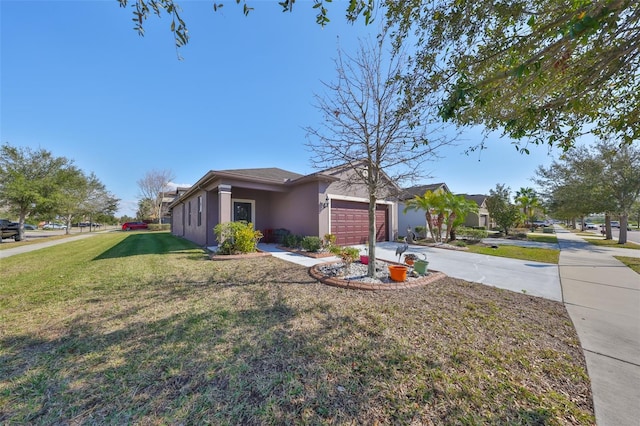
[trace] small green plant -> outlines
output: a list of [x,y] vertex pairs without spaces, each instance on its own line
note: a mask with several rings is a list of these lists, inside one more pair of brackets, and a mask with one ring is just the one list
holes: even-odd
[[358,249],[353,247],[344,247],[335,245],[331,247],[330,252],[341,258],[344,264],[348,267],[350,266],[352,262],[359,258],[360,253]]
[[461,240],[457,240],[455,243],[456,246],[459,247],[466,247],[467,245],[467,243],[466,242]]
[[336,235],[332,234],[325,234],[323,238],[323,248],[328,249],[332,246],[335,245],[337,239]]
[[320,238],[316,236],[307,236],[302,239],[301,245],[304,250],[311,252],[318,252],[322,247],[322,242]]
[[257,249],[257,243],[263,236],[261,232],[253,229],[253,223],[240,221],[238,222],[227,222],[218,224],[214,228],[214,233],[219,244],[218,249],[218,254],[239,254],[255,252]]

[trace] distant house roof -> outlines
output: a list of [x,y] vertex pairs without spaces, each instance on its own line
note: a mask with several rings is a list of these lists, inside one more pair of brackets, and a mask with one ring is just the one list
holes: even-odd
[[467,194],[456,194],[458,195],[462,195],[468,200],[474,201],[478,206],[482,206],[482,205],[487,198],[487,196],[482,194],[471,194],[473,195]]
[[403,189],[399,199],[405,200],[414,198],[416,196],[424,196],[425,192],[430,191],[434,192],[440,189],[444,190],[446,192],[451,192],[445,183],[433,183],[435,184],[420,185],[407,188]]

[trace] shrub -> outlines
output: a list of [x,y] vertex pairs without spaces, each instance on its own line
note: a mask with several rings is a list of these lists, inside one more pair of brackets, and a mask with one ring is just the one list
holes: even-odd
[[465,241],[459,240],[455,242],[455,245],[458,247],[466,247],[467,245],[467,243]]
[[238,254],[256,252],[258,242],[263,236],[261,232],[254,229],[252,223],[242,222],[228,222],[219,224],[213,229],[219,244],[218,251],[219,254]]
[[288,234],[283,237],[282,244],[285,247],[297,249],[301,248],[302,240],[303,240],[303,236],[294,234]]
[[317,252],[321,249],[322,245],[322,242],[320,238],[316,236],[307,236],[302,239],[301,244],[302,248],[310,252]]
[[416,234],[421,238],[426,238],[427,234],[427,230],[426,226],[416,226],[415,229]]
[[170,231],[171,229],[171,225],[169,224],[148,224],[148,230],[151,231]]
[[283,228],[279,228],[274,231],[274,237],[275,243],[279,244],[283,244],[284,238],[291,233],[289,230]]
[[457,229],[457,234],[462,238],[472,241],[479,241],[484,238],[487,238],[488,233],[485,229],[481,229],[465,227],[461,227]]

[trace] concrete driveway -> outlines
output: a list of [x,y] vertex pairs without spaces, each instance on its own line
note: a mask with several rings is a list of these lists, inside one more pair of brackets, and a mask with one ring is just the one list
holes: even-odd
[[[429,269],[440,271],[451,277],[541,297],[556,301],[562,301],[562,294],[558,266],[551,264],[513,259],[470,253],[466,251],[451,250],[414,245],[410,245],[406,253],[425,254],[429,263]],[[396,249],[401,244],[393,242],[382,242],[376,244],[376,257],[386,260],[398,261],[398,257],[395,255]],[[354,247],[364,249],[364,245]]]

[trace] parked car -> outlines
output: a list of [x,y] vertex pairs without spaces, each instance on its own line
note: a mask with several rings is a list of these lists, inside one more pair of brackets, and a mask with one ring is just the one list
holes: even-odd
[[148,229],[148,224],[144,222],[127,222],[122,225],[122,230],[125,231],[143,229]]
[[43,229],[47,230],[66,229],[67,229],[67,226],[62,224],[54,223],[48,223],[43,226]]
[[12,238],[16,241],[21,241],[19,229],[19,224],[5,219],[0,219],[0,239],[5,239]]
[[612,228],[620,228],[620,224],[619,221],[611,221],[610,223]]
[[24,230],[37,230],[37,227],[34,225],[28,224],[24,224]]
[[586,229],[599,230],[600,227],[599,224],[592,223],[590,222],[586,222],[585,225]]

